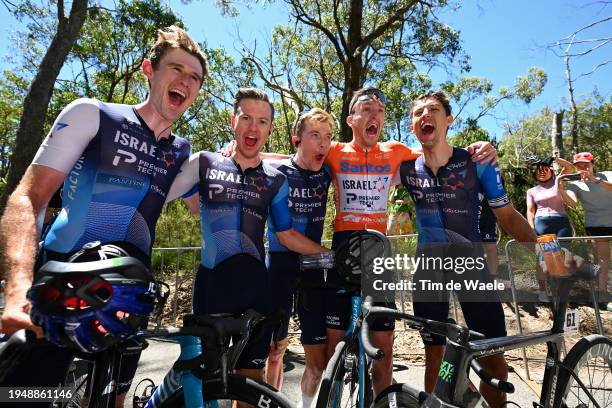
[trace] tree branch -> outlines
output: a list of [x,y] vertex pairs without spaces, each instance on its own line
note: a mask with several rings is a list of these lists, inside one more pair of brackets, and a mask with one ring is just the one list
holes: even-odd
[[263,69],[259,63],[254,57],[250,56],[244,56],[242,59],[253,64],[258,72],[260,77],[267,87],[278,92],[284,92],[290,95],[290,96],[295,102],[300,111],[305,104],[304,102],[294,90],[290,89],[279,84],[275,82],[270,81],[266,76],[263,71]]
[[340,43],[331,31],[315,20],[307,14],[301,5],[299,1],[295,0],[287,0],[294,10],[294,17],[303,23],[307,25],[315,28],[323,32],[330,41],[334,47],[337,55],[340,61],[344,64],[346,60],[346,58]]
[[574,81],[576,81],[581,78],[592,74],[598,69],[612,62],[612,57],[608,58],[605,62],[603,62],[594,67],[590,72],[582,74],[575,78],[574,77]]
[[413,0],[405,6],[399,9],[393,14],[388,17],[387,20],[377,27],[369,34],[364,37],[359,47],[355,51],[355,56],[362,52],[364,48],[368,46],[376,39],[383,35],[391,25],[403,19],[404,14],[411,8],[415,5],[419,3],[423,3],[429,5],[428,3],[425,3],[418,0]]

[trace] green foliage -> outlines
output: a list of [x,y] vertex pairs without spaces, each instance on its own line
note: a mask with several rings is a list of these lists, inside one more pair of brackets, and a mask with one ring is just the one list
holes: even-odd
[[447,139],[450,145],[458,147],[465,147],[475,142],[480,141],[487,141],[492,143],[497,148],[497,141],[492,139],[489,134],[488,130],[478,127],[475,128],[466,128],[462,129],[458,132],[452,136],[448,136]]
[[545,107],[540,112],[528,117],[524,118],[513,124],[507,123],[505,132],[499,145],[500,163],[502,167],[508,169],[512,168],[523,167],[525,157],[533,154],[544,157],[552,155],[551,130],[553,119],[553,113],[549,108]]
[[116,8],[112,11],[96,8],[90,14],[72,51],[71,62],[80,69],[75,81],[83,96],[96,98],[108,102],[135,104],[142,100],[147,90],[144,78],[140,73],[140,66],[150,47],[157,37],[157,30],[173,24],[182,25],[181,21],[167,6],[163,6],[158,0],[144,1],[135,1],[119,0],[116,4]]
[[595,94],[578,105],[578,135],[579,151],[591,151],[596,157],[595,164],[596,170],[612,170],[612,96],[606,100],[600,96]]
[[[198,216],[192,215],[185,205],[181,200],[176,200],[164,206],[162,213],[157,223],[156,236],[154,247],[199,247],[201,243],[200,221]],[[170,260],[175,260],[175,257]]]
[[[350,140],[350,131],[342,117],[346,112],[351,93],[365,84],[381,87],[390,94],[390,102],[387,107],[389,116],[383,137],[406,141],[409,127],[408,104],[414,94],[431,86],[428,74],[418,71],[417,65],[432,67],[458,63],[461,70],[468,69],[467,58],[463,53],[457,31],[438,21],[436,12],[447,5],[447,1],[435,1],[428,4],[406,0],[392,1],[364,2],[360,12],[361,19],[356,19],[352,9],[357,3],[347,1],[333,2],[328,0],[317,2],[286,0],[292,16],[291,24],[275,27],[269,48],[257,53],[256,47],[245,45],[245,56],[258,70],[258,74],[267,87],[287,102],[281,104],[280,120],[284,111],[298,112],[305,107],[319,106],[331,112],[337,118],[342,141]],[[286,120],[279,128],[290,129]]]
[[[520,101],[527,104],[542,93],[547,81],[547,75],[541,68],[530,67],[526,75],[517,77],[514,87],[510,88],[503,86],[498,90],[497,95],[493,93],[493,84],[489,79],[482,77],[472,77],[468,76],[462,77],[456,82],[445,82],[441,87],[458,107],[453,113],[455,117],[453,129],[469,128],[476,128],[479,119],[492,114],[499,104],[505,101]],[[479,108],[469,115],[464,114],[467,108],[479,102]]]
[[9,160],[15,140],[16,132],[19,125],[23,104],[23,99],[27,91],[28,82],[16,74],[9,71],[4,71],[0,80],[0,184],[2,189],[5,184],[5,180],[10,164]]

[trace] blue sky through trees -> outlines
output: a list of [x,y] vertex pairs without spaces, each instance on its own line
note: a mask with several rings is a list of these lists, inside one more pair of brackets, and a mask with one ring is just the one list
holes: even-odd
[[[542,67],[548,75],[548,82],[543,93],[528,106],[521,103],[504,103],[494,111],[495,117],[485,117],[478,123],[497,138],[502,137],[504,121],[512,121],[547,106],[555,110],[568,106],[564,62],[545,47],[596,21],[612,16],[612,2],[590,0],[586,1],[554,0],[478,0],[474,1],[462,1],[462,7],[457,10],[447,9],[440,14],[441,20],[460,31],[464,50],[471,58],[472,71],[467,75],[487,77],[493,82],[495,91],[502,86],[512,86],[517,76],[525,75],[530,66]],[[210,47],[220,47],[237,56],[241,38],[251,45],[255,38],[260,49],[265,48],[275,24],[285,24],[288,20],[288,13],[283,1],[266,7],[254,6],[247,8],[239,5],[239,16],[234,18],[222,16],[212,0],[195,1],[185,4],[178,0],[172,0],[168,4],[185,22],[192,36],[199,41],[206,41]],[[594,74],[580,78],[575,85],[578,103],[595,91],[609,100],[612,89],[612,63],[598,69]],[[572,59],[572,67],[574,76],[590,72],[595,66],[612,58],[612,42],[584,57]],[[19,29],[22,25],[4,8],[0,8],[0,17],[4,23],[4,31],[0,45],[1,60],[0,67],[10,70],[11,66],[5,62],[8,55],[16,51],[9,40],[11,31]],[[604,23],[578,34],[578,38],[584,40],[612,36],[612,19]],[[436,69],[430,73],[435,84],[458,78],[458,69],[450,74]],[[586,51],[586,46],[572,48],[576,52]],[[477,109],[476,103],[470,109]]]

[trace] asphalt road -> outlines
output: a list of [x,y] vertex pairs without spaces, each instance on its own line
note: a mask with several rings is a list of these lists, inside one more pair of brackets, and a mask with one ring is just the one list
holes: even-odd
[[[151,378],[157,385],[161,382],[165,373],[169,370],[179,353],[179,348],[177,344],[164,341],[150,340],[150,345],[143,353],[135,379],[125,403],[130,408],[133,394],[138,383],[145,378]],[[304,358],[299,349],[288,350],[285,356],[285,380],[282,390],[291,401],[297,402],[299,395],[299,383],[304,367]],[[408,383],[415,388],[423,389],[423,381],[424,367],[420,365],[411,365],[402,361],[396,361],[394,368],[394,379],[401,383]],[[509,400],[515,402],[518,406],[526,408],[533,406],[532,401],[539,399],[536,393],[529,387],[514,373],[510,373],[509,381],[513,383],[516,389],[515,393],[508,396]]]

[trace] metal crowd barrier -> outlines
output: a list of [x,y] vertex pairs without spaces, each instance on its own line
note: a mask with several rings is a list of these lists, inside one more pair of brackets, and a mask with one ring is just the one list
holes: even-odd
[[[154,273],[158,276],[173,273],[172,280],[174,285],[171,303],[172,307],[171,320],[175,323],[178,316],[179,302],[179,293],[187,288],[193,295],[193,281],[199,265],[200,257],[200,247],[176,247],[174,248],[153,248],[153,257]],[[518,242],[511,240],[504,246],[505,253],[514,309],[519,333],[523,334],[523,327],[519,310],[519,302],[517,297],[516,276],[516,266],[513,261],[512,253],[518,248]],[[416,247],[417,234],[389,236],[391,247],[391,257],[401,252],[401,244],[414,240],[410,245]],[[582,248],[592,256],[592,250],[589,242],[594,237],[572,237],[570,238],[559,238],[560,241],[582,242]],[[591,299],[594,307],[595,317],[598,332],[604,335],[604,329],[599,311],[596,297],[593,295]],[[410,304],[410,296],[401,290],[396,297],[396,301],[401,310],[406,312],[406,306]],[[542,359],[529,358],[525,348],[522,352],[526,377],[530,377],[528,364],[530,360],[534,361]],[[456,298],[452,296],[451,309],[456,321],[458,314],[458,306]],[[406,270],[396,270],[396,279],[410,278]],[[535,277],[535,268],[529,272],[533,277],[533,289],[537,288],[537,283]],[[612,236],[596,237],[610,241]],[[590,282],[591,294],[595,286],[595,282]],[[397,327],[397,331],[405,331],[407,327]],[[329,246],[331,241],[323,241],[323,245]],[[535,267],[535,258],[532,253],[533,264]],[[500,265],[504,261],[500,258]]]
[[[606,240],[610,243],[612,236],[599,236],[595,237],[589,236],[583,236],[581,237],[561,237],[557,238],[560,243],[568,242],[565,246],[569,246],[571,251],[576,253],[592,263],[597,264],[598,260],[594,257],[592,246],[589,242],[595,239],[600,240]],[[513,259],[517,258],[513,256],[512,251],[516,252],[520,244],[515,240],[509,240],[505,246],[505,253],[507,260],[508,270],[511,286],[513,303],[519,334],[523,334],[523,327],[519,310],[519,302],[517,294],[517,289],[515,271],[513,265]],[[587,282],[589,287],[590,303],[594,310],[595,321],[598,334],[606,335],[599,310],[599,301],[597,293],[597,278]],[[543,362],[545,358],[528,358],[526,348],[522,348],[523,361],[524,369],[527,379],[531,379],[528,365],[529,361],[536,361]],[[533,271],[529,271],[532,275],[535,283],[537,286],[535,271],[535,266]],[[610,263],[608,266],[608,283],[610,278],[609,275]],[[521,251],[525,252],[528,250],[521,246]]]
[[[171,321],[175,324],[179,315],[178,310],[179,304],[179,293],[187,284],[193,294],[193,281],[198,269],[200,258],[200,247],[170,247],[168,248],[153,248],[152,256],[153,272],[156,277],[164,277],[165,282],[173,282],[170,305],[172,305]],[[412,239],[416,240],[417,234],[389,236],[391,247],[392,256],[398,253],[401,240]],[[405,306],[408,302],[408,299],[403,292],[400,292],[399,299],[402,311],[405,311]],[[322,245],[331,247],[331,240],[323,240]],[[168,279],[168,273],[173,273],[172,279]],[[396,271],[398,275],[405,271]]]

